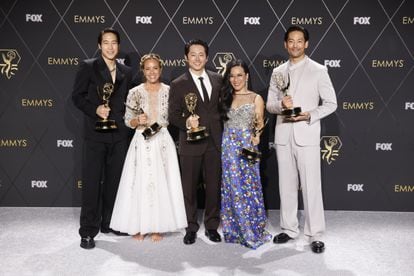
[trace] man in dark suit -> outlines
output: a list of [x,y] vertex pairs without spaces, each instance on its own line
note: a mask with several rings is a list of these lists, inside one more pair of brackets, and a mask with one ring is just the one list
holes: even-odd
[[[199,226],[197,219],[197,187],[202,175],[205,185],[205,211],[204,222],[206,235],[212,242],[220,242],[221,238],[217,231],[219,225],[220,197],[221,157],[221,144],[222,126],[218,109],[222,79],[220,75],[204,69],[208,59],[208,45],[202,40],[192,40],[185,44],[185,58],[189,67],[188,71],[171,82],[170,86],[169,109],[169,122],[179,129],[179,151],[184,198],[188,224],[184,240],[184,244],[194,244]],[[187,130],[200,126],[204,126],[209,134],[206,138],[196,141],[187,141]],[[196,93],[197,101],[194,112],[195,116],[191,116],[187,106],[185,98],[190,93]]]
[[[125,112],[125,102],[131,80],[131,68],[117,62],[116,57],[119,53],[120,39],[118,32],[110,28],[102,30],[98,37],[98,46],[101,51],[101,56],[86,60],[81,63],[75,79],[72,95],[73,103],[84,113],[84,136],[82,170],[82,197],[79,233],[81,237],[81,247],[86,249],[95,248],[94,237],[100,232],[107,233],[111,231],[109,227],[114,203],[125,157],[130,141],[130,129],[125,126],[123,119]],[[95,126],[96,122],[103,119],[114,120],[117,128],[108,130],[97,130]],[[102,93],[104,86],[113,88],[107,105],[103,105]]]

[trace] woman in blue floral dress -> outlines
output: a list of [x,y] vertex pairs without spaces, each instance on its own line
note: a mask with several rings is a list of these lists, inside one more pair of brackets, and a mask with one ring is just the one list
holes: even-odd
[[241,60],[237,60],[228,64],[224,79],[222,99],[222,115],[224,123],[224,128],[222,144],[222,175],[221,198],[221,216],[222,228],[225,242],[232,243],[238,243],[249,248],[255,249],[271,239],[271,235],[265,230],[267,217],[264,205],[260,174],[259,162],[253,162],[246,159],[240,154],[243,147],[247,148],[253,146],[256,150],[260,140],[260,131],[253,136],[254,129],[259,130],[263,128],[264,108],[264,102],[261,96],[248,89],[249,79],[249,73],[248,66]]

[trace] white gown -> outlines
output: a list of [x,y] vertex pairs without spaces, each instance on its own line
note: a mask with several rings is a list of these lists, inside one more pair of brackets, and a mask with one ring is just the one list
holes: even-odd
[[142,108],[149,117],[151,124],[155,122],[162,126],[161,131],[148,140],[145,140],[141,129],[136,130],[127,153],[113,211],[110,225],[112,229],[133,235],[137,234],[173,232],[187,227],[187,223],[177,154],[174,142],[167,129],[168,121],[168,101],[169,85],[162,84],[159,93],[150,93],[145,90],[144,83],[128,91],[127,106],[125,117],[125,123],[129,126],[129,121],[136,116],[131,108]]

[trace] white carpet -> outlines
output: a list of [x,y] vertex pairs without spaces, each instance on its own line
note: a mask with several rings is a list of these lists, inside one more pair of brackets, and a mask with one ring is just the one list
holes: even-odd
[[[326,211],[327,231],[323,240],[327,247],[325,252],[321,254],[312,253],[302,234],[298,239],[283,245],[268,243],[256,250],[250,250],[236,244],[212,243],[204,236],[204,228],[200,229],[196,243],[192,245],[184,245],[182,241],[183,233],[168,234],[160,243],[154,243],[147,239],[140,243],[129,237],[119,237],[112,234],[99,234],[96,238],[96,249],[84,250],[79,247],[80,239],[78,235],[79,208],[22,208],[0,207],[0,275],[198,275],[370,275],[414,275],[414,213]],[[268,230],[275,234],[279,233],[279,211],[274,210],[269,212]]]

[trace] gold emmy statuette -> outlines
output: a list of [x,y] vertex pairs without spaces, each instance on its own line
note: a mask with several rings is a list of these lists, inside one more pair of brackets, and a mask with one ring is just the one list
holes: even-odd
[[[159,132],[162,127],[156,122],[148,126],[145,126],[144,131],[143,129],[142,135],[143,135],[145,140],[147,140],[149,139]],[[144,112],[142,108],[134,107],[132,107],[125,103],[125,106],[129,109],[131,110],[137,115],[143,114]]]
[[[209,135],[204,126],[200,126],[196,128],[192,128],[188,130],[187,131],[187,141],[197,141],[205,138]],[[197,95],[194,93],[190,93],[186,94],[185,99],[186,106],[188,110],[191,114],[190,116],[197,116],[194,112],[195,109],[197,104]]]
[[[254,163],[259,162],[261,158],[262,154],[262,153],[254,148],[253,143],[251,143],[249,147],[243,147],[241,151],[241,155],[247,160]],[[257,130],[258,124],[258,120],[256,115],[253,122],[253,125],[251,131],[253,136],[255,137],[261,133],[262,133],[264,129],[268,122],[268,118],[265,119],[264,123],[262,128],[258,129]]]
[[[287,81],[285,76],[279,72],[272,77],[274,82],[276,83],[276,87],[281,91],[282,91],[283,95],[284,96],[288,95],[288,91],[290,84],[290,77],[288,73],[287,76]],[[299,116],[301,112],[302,112],[301,107],[296,107],[290,106],[288,107],[282,111],[282,115],[283,115],[287,118]]]
[[[109,107],[109,99],[114,91],[114,87],[112,83],[105,83],[102,88],[101,90],[98,85],[97,90],[97,92],[99,96],[102,100],[105,107]],[[99,131],[105,131],[117,129],[117,126],[115,120],[106,119],[102,119],[97,121],[95,125],[95,129]]]

